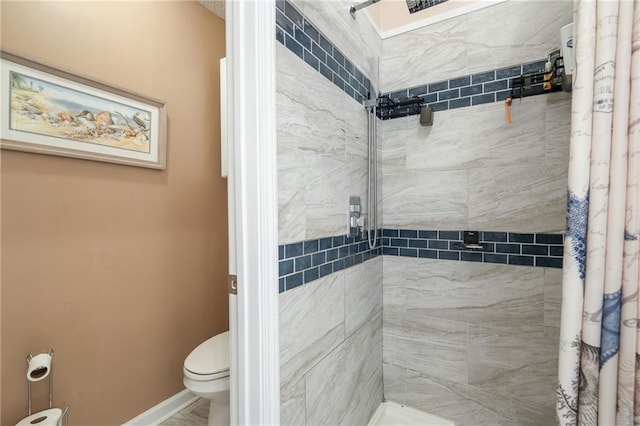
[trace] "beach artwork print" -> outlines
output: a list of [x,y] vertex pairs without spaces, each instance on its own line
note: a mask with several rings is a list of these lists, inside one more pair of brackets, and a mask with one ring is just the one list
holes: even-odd
[[0,50],[0,149],[12,150],[157,169],[166,169],[167,116],[165,103],[132,92],[61,70]]
[[96,96],[36,78],[25,73],[10,71],[10,130],[59,138],[83,143],[103,145],[118,149],[150,153],[151,112]]

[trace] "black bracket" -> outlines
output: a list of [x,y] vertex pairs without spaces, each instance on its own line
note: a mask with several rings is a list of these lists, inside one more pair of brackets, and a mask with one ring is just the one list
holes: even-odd
[[562,90],[562,79],[564,72],[564,63],[562,57],[557,56],[553,61],[551,70],[525,74],[515,77],[511,81],[511,93],[510,97],[513,99],[560,91]]
[[387,95],[377,98],[377,117],[383,120],[396,118],[420,114],[420,110],[423,105],[423,100],[417,96],[393,100]]

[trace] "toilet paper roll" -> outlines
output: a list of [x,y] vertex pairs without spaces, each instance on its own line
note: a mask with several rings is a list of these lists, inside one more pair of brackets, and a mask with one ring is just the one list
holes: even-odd
[[27,372],[27,379],[32,382],[36,382],[44,379],[49,375],[51,370],[52,356],[46,353],[43,353],[33,356],[29,362]]
[[53,408],[38,412],[27,417],[18,422],[15,426],[30,426],[34,425],[43,426],[58,426],[62,417],[63,413],[62,409],[57,408]]

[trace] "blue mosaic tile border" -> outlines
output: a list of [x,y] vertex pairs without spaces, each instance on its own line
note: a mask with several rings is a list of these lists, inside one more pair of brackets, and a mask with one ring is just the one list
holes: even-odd
[[359,237],[351,239],[345,235],[311,240],[279,246],[279,292],[283,292],[382,255],[502,264],[539,267],[562,268],[564,234],[481,232],[479,238],[483,250],[467,250],[459,246],[462,241],[462,231],[391,229],[386,228],[379,231],[380,237],[375,248],[369,249],[368,242]]
[[[416,96],[421,98],[423,104],[427,104],[432,107],[434,111],[439,111],[503,101],[510,96],[514,78],[526,74],[544,71],[547,59],[535,61],[464,76],[418,86],[383,94],[388,96],[393,100],[405,99]],[[542,88],[542,84],[534,84],[532,88]]]
[[[382,238],[378,238],[377,246],[370,250],[367,240],[360,237],[349,237],[342,235],[338,236],[311,240],[279,246],[279,291],[283,292],[325,276],[361,263],[382,254]],[[378,235],[382,235],[380,230]]]
[[276,0],[276,39],[288,49],[359,103],[367,99],[372,92],[370,80],[341,52],[288,0]]
[[411,230],[403,229],[385,229],[382,234],[383,255],[387,255],[490,263],[557,268],[562,268],[563,258],[563,234],[533,234],[498,232],[480,232],[480,242],[483,246],[483,250],[467,250],[460,247],[462,240],[462,231]]

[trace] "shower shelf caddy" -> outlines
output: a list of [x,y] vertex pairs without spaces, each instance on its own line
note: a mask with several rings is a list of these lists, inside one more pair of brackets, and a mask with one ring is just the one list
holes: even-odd
[[515,77],[510,81],[511,93],[510,97],[513,99],[543,94],[552,92],[563,91],[564,62],[562,57],[556,56],[552,63],[552,69],[549,71],[544,71],[526,74]]
[[[514,77],[509,80],[509,87],[511,90],[509,97],[515,99],[555,92],[563,90],[564,70],[564,64],[562,56],[556,56],[551,58],[552,62],[552,67],[550,71],[543,71],[524,74]],[[416,96],[405,98],[392,99],[388,94],[377,97],[377,117],[384,120],[417,115],[421,113],[421,108],[430,104],[423,102],[422,97]]]
[[377,117],[383,120],[409,116],[420,114],[420,110],[423,105],[426,105],[419,96],[415,96],[410,98],[398,99],[395,100],[391,99],[389,95],[378,96],[377,103]]

